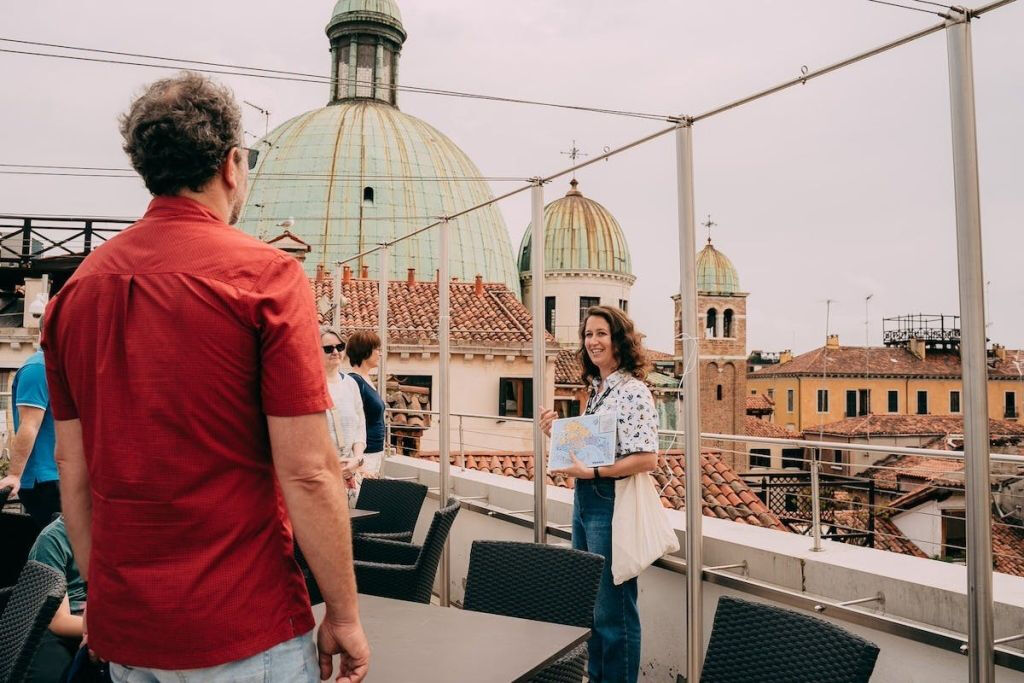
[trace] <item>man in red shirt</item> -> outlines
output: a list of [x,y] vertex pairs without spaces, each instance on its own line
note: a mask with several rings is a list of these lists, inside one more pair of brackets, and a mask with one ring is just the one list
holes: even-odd
[[[78,565],[89,586],[88,637],[91,649],[111,663],[114,680],[164,680],[166,671],[189,670],[189,680],[263,680],[312,681],[332,675],[332,654],[342,654],[337,681],[360,682],[368,671],[369,649],[358,616],[347,509],[340,468],[328,435],[325,412],[330,405],[322,367],[312,292],[299,264],[291,257],[235,229],[255,153],[241,147],[241,115],[230,91],[195,73],[188,73],[150,85],[121,119],[124,148],[154,197],[144,217],[92,253],[49,305],[44,336],[66,522]],[[293,558],[293,528],[326,602],[326,616],[313,645],[313,619],[303,577]]]

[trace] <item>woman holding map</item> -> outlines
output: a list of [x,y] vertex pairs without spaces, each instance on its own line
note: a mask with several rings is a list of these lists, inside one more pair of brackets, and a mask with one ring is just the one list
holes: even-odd
[[[615,497],[615,480],[641,472],[652,472],[657,466],[658,417],[651,393],[644,382],[646,363],[640,335],[629,318],[617,307],[596,306],[588,309],[580,329],[581,347],[578,353],[583,368],[582,381],[590,390],[586,415],[614,416],[616,424],[615,464],[596,467],[587,466],[573,455],[571,465],[555,472],[575,478],[572,547],[604,556],[605,562],[595,607],[593,634],[589,642],[588,679],[595,683],[635,683],[639,672],[641,632],[637,603],[637,578],[616,585],[612,581],[612,521]],[[549,436],[556,413],[546,409],[541,416],[541,426]]]

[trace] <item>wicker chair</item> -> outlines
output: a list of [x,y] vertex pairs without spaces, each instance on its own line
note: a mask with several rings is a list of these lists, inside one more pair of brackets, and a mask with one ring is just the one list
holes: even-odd
[[435,512],[422,546],[392,540],[358,536],[353,539],[356,582],[360,593],[429,604],[442,549],[460,507],[458,500],[451,497],[445,507]]
[[24,680],[29,667],[45,631],[56,612],[66,592],[66,584],[64,575],[51,567],[35,561],[28,560],[0,616],[0,683],[19,683]]
[[872,643],[818,618],[767,605],[724,596],[719,599],[710,640],[702,670],[701,683],[726,683],[746,681],[775,682],[828,681],[832,683],[868,683],[880,649]]
[[357,509],[378,511],[379,515],[363,519],[353,520],[353,531],[360,536],[386,539],[407,542],[411,542],[422,505],[427,493],[427,486],[416,482],[384,479],[365,479],[362,483],[356,504]]
[[10,512],[1,512],[0,517],[0,539],[3,539],[3,551],[0,556],[0,586],[10,586],[16,583],[27,559],[29,551],[41,530],[30,515]]
[[[604,560],[601,556],[573,549],[529,543],[497,541],[476,541],[472,544],[463,609],[501,615],[589,628],[593,626],[594,608]],[[585,642],[536,675],[532,680],[555,683],[580,683],[586,671],[587,647]]]

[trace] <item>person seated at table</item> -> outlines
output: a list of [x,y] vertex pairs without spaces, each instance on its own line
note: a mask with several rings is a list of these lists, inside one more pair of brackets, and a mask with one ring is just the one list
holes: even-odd
[[29,553],[28,558],[52,567],[64,575],[67,583],[67,592],[43,637],[28,672],[27,681],[31,683],[52,683],[63,680],[83,640],[84,613],[87,594],[86,582],[80,576],[72,551],[62,516],[58,517],[41,531]]
[[324,368],[327,380],[327,386],[333,406],[327,413],[329,430],[338,450],[343,467],[345,479],[351,491],[357,491],[357,482],[355,475],[362,463],[366,442],[366,433],[364,413],[359,387],[354,379],[341,371],[342,353],[346,349],[346,344],[337,332],[325,327],[321,332]]

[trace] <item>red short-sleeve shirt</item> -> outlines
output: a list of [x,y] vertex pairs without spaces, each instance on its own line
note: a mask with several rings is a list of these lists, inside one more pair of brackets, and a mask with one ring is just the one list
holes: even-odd
[[313,294],[301,267],[293,258],[221,222],[203,206],[184,197],[156,197],[143,218],[91,254],[48,306],[44,338],[52,406],[56,420],[81,419],[92,496],[92,529],[88,605],[90,645],[101,657],[122,664],[164,669],[204,668],[247,657],[308,631],[314,625],[303,578],[293,558],[292,531],[271,462],[266,416],[292,416],[322,412],[330,406],[321,360]]

